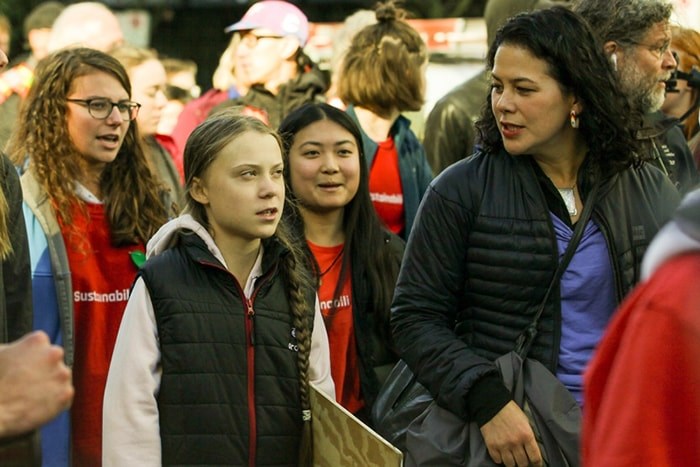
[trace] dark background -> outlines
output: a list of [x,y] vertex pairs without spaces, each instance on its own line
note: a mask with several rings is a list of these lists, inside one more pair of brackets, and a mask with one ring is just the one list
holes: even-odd
[[[127,9],[146,9],[152,14],[151,45],[163,56],[191,59],[198,64],[198,82],[204,91],[211,86],[211,76],[217,65],[219,57],[228,44],[229,36],[223,32],[225,27],[238,20],[254,1],[238,0],[102,0],[115,11]],[[413,18],[471,17],[482,17],[486,0],[407,0],[400,3]],[[359,8],[374,8],[377,0],[310,0],[300,1],[290,0],[304,11],[311,22],[339,22]],[[11,59],[23,53],[22,24],[25,15],[44,0],[0,0],[0,12],[8,17],[13,25]],[[77,3],[63,0],[64,4]]]

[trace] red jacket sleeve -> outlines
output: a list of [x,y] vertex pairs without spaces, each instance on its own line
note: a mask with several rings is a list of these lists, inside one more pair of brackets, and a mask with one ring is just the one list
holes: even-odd
[[635,466],[644,465],[665,466],[696,465],[700,457],[700,290],[696,282],[700,274],[700,252],[678,256],[668,261],[645,283],[639,286],[621,306],[599,347],[585,376],[585,396],[582,450],[584,466]]

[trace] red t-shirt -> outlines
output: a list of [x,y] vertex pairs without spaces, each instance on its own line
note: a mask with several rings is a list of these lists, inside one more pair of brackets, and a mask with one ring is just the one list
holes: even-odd
[[77,208],[73,210],[73,229],[68,229],[60,223],[67,251],[72,280],[74,315],[74,337],[75,353],[73,369],[73,380],[75,395],[71,410],[73,465],[101,466],[102,420],[103,397],[107,374],[117,334],[123,313],[137,269],[130,256],[131,251],[144,251],[142,244],[119,247],[112,246],[110,239],[110,230],[102,204],[86,203],[88,218]]
[[161,145],[172,158],[175,167],[180,177],[180,180],[183,185],[185,181],[184,176],[184,154],[178,151],[176,143],[172,136],[168,135],[156,134],[155,137],[156,141]]
[[376,211],[389,230],[396,234],[400,234],[405,229],[405,219],[403,193],[399,169],[398,156],[393,137],[389,137],[386,141],[380,142],[369,175],[369,190]]
[[340,296],[334,301],[334,294],[342,266],[342,257],[344,245],[329,247],[320,246],[307,242],[321,270],[320,284],[318,292],[321,310],[328,335],[331,361],[331,374],[335,384],[337,401],[351,413],[357,413],[364,405],[361,394],[358,358],[354,329],[352,302],[352,286],[349,269],[347,278],[341,290]]

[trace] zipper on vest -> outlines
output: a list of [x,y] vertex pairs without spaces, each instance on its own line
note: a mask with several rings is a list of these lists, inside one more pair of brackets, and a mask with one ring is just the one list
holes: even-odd
[[248,343],[246,349],[247,371],[247,401],[249,433],[249,467],[255,467],[257,455],[257,427],[255,393],[255,341],[254,337],[255,331],[254,321],[255,317],[255,312],[253,304],[260,289],[262,284],[272,277],[273,272],[269,272],[261,278],[262,280],[256,281],[253,293],[250,299],[246,297],[244,292],[240,285],[232,274],[227,270],[219,265],[201,260],[201,263],[216,268],[225,272],[230,275],[245,307],[245,331]]
[[245,300],[246,304],[247,312],[247,326],[249,333],[249,342],[251,346],[255,346],[255,340],[254,335],[255,333],[254,324],[255,326],[254,319],[255,312],[253,308],[252,301],[246,298]]
[[257,436],[257,426],[255,405],[255,362],[254,339],[254,316],[255,314],[252,301],[242,294],[246,309],[245,327],[249,344],[246,351],[247,357],[247,389],[249,436],[249,466],[254,467],[256,462]]

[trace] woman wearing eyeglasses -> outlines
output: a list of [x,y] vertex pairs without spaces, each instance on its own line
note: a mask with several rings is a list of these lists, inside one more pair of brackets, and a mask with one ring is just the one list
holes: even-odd
[[34,327],[48,333],[53,342],[64,346],[67,364],[73,367],[75,397],[72,409],[42,429],[42,457],[53,465],[101,465],[102,400],[109,362],[129,290],[143,255],[145,241],[167,220],[167,212],[140,145],[135,121],[140,105],[130,100],[131,86],[126,72],[116,59],[96,50],[76,48],[57,52],[40,63],[36,70],[36,81],[27,98],[9,148],[15,163],[27,167],[22,179],[25,218],[30,247],[34,309]]

